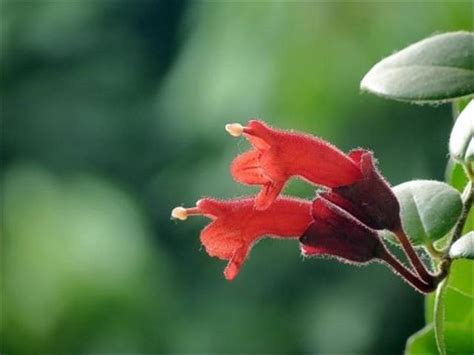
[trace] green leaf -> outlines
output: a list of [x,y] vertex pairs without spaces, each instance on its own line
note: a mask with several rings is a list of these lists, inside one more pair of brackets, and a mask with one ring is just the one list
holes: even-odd
[[[441,300],[443,313],[439,320],[443,322],[440,328],[443,330],[443,341],[447,354],[470,354],[474,353],[474,337],[472,336],[474,327],[474,311],[473,307],[474,299],[474,262],[467,260],[455,260],[452,264],[446,286]],[[407,354],[438,354],[435,337],[433,320],[434,300],[434,294],[426,295],[425,306],[425,317],[427,325],[421,330],[410,337],[407,342],[406,351]]]
[[[460,324],[447,322],[444,336],[448,339],[446,346],[447,353],[450,354],[463,355],[461,354],[471,355],[473,350],[473,345],[472,328]],[[436,344],[434,333],[433,324],[429,324],[408,338],[405,351],[405,354],[410,355],[438,355],[439,353]]]
[[451,132],[449,146],[450,153],[453,158],[461,162],[474,162],[474,101],[471,101],[463,111],[459,115]]
[[462,192],[469,181],[463,166],[462,164],[458,163],[451,158],[450,158],[447,165],[445,174],[446,180],[450,185],[454,187],[460,192]]
[[[474,262],[467,260],[454,260],[451,266],[447,282],[444,288],[443,299],[443,306],[444,312],[443,319],[445,322],[456,323],[464,323],[468,322],[474,310],[472,308],[472,302],[474,302],[474,287],[473,283],[474,273]],[[426,297],[431,300],[432,310],[434,309],[433,294]],[[433,320],[433,312],[431,311],[430,317],[430,321]]]
[[474,231],[474,208],[471,207],[471,208],[465,223],[464,226],[462,233],[463,235],[468,233],[472,231]]
[[474,262],[467,260],[460,260],[454,260],[451,268],[445,294],[443,298],[444,306],[444,338],[446,349],[448,354],[474,354],[474,337],[472,336],[474,328],[474,311],[473,307],[474,301]]
[[449,251],[449,256],[453,259],[465,258],[466,259],[474,259],[474,232],[470,232],[459,239],[452,245]]
[[434,318],[434,311],[435,293],[431,293],[425,296],[425,323],[428,324],[433,322]]
[[448,288],[453,289],[466,296],[474,300],[474,262],[469,260],[454,260],[451,267],[449,279]]
[[424,39],[380,61],[365,76],[361,82],[361,89],[387,98],[418,103],[431,102],[444,102],[469,95],[474,94],[474,34],[467,32],[451,32],[437,35]]
[[474,347],[473,344],[474,340],[472,335],[474,327],[473,329],[472,323],[465,324],[453,323],[446,322],[445,326],[445,330],[446,348],[448,354],[465,355],[472,355],[474,351]]
[[434,315],[434,329],[433,327],[436,343],[439,351],[441,355],[446,355],[446,346],[444,334],[445,332],[445,321],[444,323],[445,315],[445,304],[444,299],[447,289],[446,287],[449,279],[444,279],[438,286],[435,294]]
[[[441,182],[429,180],[414,180],[399,185],[393,188],[395,194],[400,203],[402,224],[405,231],[414,245],[420,245],[435,241],[443,237],[454,227],[462,212],[463,207],[461,197],[458,191],[446,184]],[[391,239],[386,233],[382,235]]]
[[416,354],[437,355],[438,353],[434,335],[433,325],[429,324],[408,338],[407,345],[406,344],[405,354]]
[[456,100],[452,102],[453,117],[455,120],[468,104],[471,100],[471,98],[469,97],[464,97],[466,98],[461,98]]

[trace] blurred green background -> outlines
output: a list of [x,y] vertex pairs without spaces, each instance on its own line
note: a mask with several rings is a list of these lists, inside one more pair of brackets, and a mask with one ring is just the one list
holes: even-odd
[[[407,336],[423,326],[423,298],[381,265],[356,268],[325,259],[301,259],[297,244],[267,239],[257,245],[238,278],[230,284],[222,278],[223,262],[208,257],[199,245],[199,231],[207,222],[199,217],[182,224],[169,220],[170,211],[175,205],[191,205],[202,196],[235,197],[255,191],[233,183],[227,168],[234,155],[246,149],[247,142],[230,138],[222,128],[226,122],[246,122],[249,117],[261,117],[274,126],[307,131],[325,138],[345,150],[360,146],[374,150],[385,175],[394,184],[414,178],[443,179],[451,117],[449,106],[423,107],[388,101],[358,91],[360,79],[380,58],[434,33],[472,28],[472,2],[280,2],[84,1],[30,1],[0,0],[1,60],[1,353],[195,352],[240,352],[401,353]],[[285,193],[311,198],[315,189],[301,182],[292,182]]]

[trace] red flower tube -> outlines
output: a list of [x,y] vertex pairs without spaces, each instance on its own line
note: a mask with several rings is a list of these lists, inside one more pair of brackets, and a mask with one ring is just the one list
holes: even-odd
[[362,172],[354,161],[333,145],[319,138],[304,134],[274,129],[259,120],[251,120],[246,127],[236,124],[228,124],[225,129],[233,136],[238,136],[242,134],[249,140],[253,147],[251,150],[237,157],[231,165],[231,174],[236,181],[249,185],[261,185],[262,188],[256,199],[256,208],[260,210],[268,208],[276,198],[290,177],[299,176],[314,184],[330,187],[349,185],[362,178]]
[[201,231],[200,239],[206,250],[210,256],[229,261],[224,271],[225,278],[232,281],[237,275],[249,252],[254,243],[265,236],[270,236],[276,238],[299,238],[307,228],[312,221],[311,212],[311,202],[302,200],[287,198],[279,198],[267,209],[263,211],[254,209],[255,199],[249,198],[223,201],[209,198],[198,200],[196,207],[190,208],[177,207],[172,212],[172,217],[183,220],[192,215],[203,215],[214,220]]

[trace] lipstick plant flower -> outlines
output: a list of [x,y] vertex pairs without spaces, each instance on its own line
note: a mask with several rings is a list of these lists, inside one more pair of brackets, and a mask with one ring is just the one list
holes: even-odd
[[[225,128],[230,135],[247,139],[251,148],[234,159],[230,165],[230,173],[237,183],[260,186],[257,195],[223,201],[207,197],[200,200],[192,208],[176,207],[172,212],[172,218],[184,220],[189,216],[202,215],[212,220],[201,232],[200,240],[209,255],[227,261],[224,273],[226,280],[233,280],[239,273],[254,244],[265,236],[296,241],[304,257],[328,256],[342,262],[360,266],[379,261],[419,292],[426,294],[426,326],[408,339],[405,354],[431,353],[436,348],[440,354],[474,354],[472,335],[474,315],[471,308],[474,292],[471,282],[474,278],[474,211],[472,207],[474,199],[474,70],[474,33],[452,32],[433,36],[416,43],[384,59],[375,65],[361,81],[361,89],[386,98],[415,103],[453,103],[454,124],[449,141],[450,160],[446,169],[447,183],[430,180],[412,180],[392,188],[379,170],[373,152],[359,148],[346,153],[322,139],[308,134],[274,128],[262,121],[254,119],[243,125],[236,123],[228,124]],[[318,188],[312,200],[301,200],[281,195],[290,178],[300,178]],[[401,248],[407,262],[392,254],[390,246]],[[421,248],[426,263],[418,256]]]
[[[244,126],[236,123],[225,125],[228,133],[236,137],[243,135],[251,143],[251,149],[235,158],[230,167],[231,174],[236,181],[248,185],[260,185],[261,189],[257,196],[224,201],[211,198],[202,198],[192,208],[176,207],[172,212],[172,218],[184,220],[189,216],[202,215],[213,220],[201,232],[200,239],[208,255],[228,261],[224,274],[227,280],[233,280],[239,272],[254,243],[265,236],[298,240],[302,254],[306,256],[330,256],[342,261],[355,264],[365,264],[374,261],[384,262],[413,287],[422,292],[430,292],[444,274],[433,275],[425,267],[414,250],[403,230],[400,217],[400,206],[391,188],[376,167],[372,152],[361,149],[354,150],[347,154],[322,139],[306,134],[275,129],[261,120],[251,120]],[[295,176],[325,189],[311,201],[300,200],[279,195],[287,181]],[[409,258],[414,270],[410,270],[391,254],[377,231],[388,229],[396,235]]]

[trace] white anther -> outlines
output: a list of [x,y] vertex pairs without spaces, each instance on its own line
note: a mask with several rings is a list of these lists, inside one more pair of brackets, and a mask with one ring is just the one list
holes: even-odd
[[171,213],[172,218],[182,220],[186,220],[188,216],[186,209],[182,207],[177,207],[173,209]]
[[242,135],[244,130],[244,128],[241,124],[237,123],[234,123],[230,124],[226,124],[225,129],[231,136],[238,137]]

